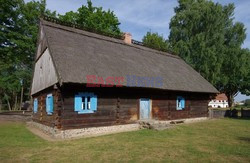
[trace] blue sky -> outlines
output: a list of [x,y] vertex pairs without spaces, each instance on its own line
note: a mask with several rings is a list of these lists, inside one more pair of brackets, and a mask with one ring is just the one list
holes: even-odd
[[[119,0],[92,0],[94,6],[102,6],[105,10],[110,9],[115,13],[121,22],[120,26],[123,32],[130,32],[135,40],[141,40],[147,31],[157,32],[167,38],[169,34],[169,23],[171,18],[174,14],[174,7],[178,6],[177,0]],[[243,46],[249,48],[250,44],[250,9],[249,11],[250,4],[250,0],[213,0],[222,4],[234,3],[236,8],[235,11],[235,21],[239,21],[244,23],[247,29],[248,36]],[[86,5],[86,0],[47,0],[47,8],[54,10],[61,14],[72,10],[75,11],[82,5]],[[31,0],[24,0],[29,1]]]
[[[106,10],[109,9],[113,11],[116,15],[121,23],[120,27],[123,32],[131,32],[133,39],[140,40],[145,35],[147,31],[157,32],[167,38],[169,34],[169,23],[171,18],[174,14],[174,7],[178,6],[177,0],[115,0],[92,0],[94,6],[98,6],[102,7]],[[243,47],[250,48],[250,9],[249,11],[250,4],[250,0],[213,0],[214,2],[218,2],[222,4],[234,3],[236,8],[235,9],[235,21],[239,21],[244,23],[247,29],[247,38],[244,43]],[[87,0],[47,0],[47,8],[53,11],[56,10],[58,13],[63,14],[69,11],[75,11],[82,5],[86,5]],[[245,96],[239,95],[236,99],[237,101],[240,100],[245,99]],[[31,0],[25,0],[26,2]]]

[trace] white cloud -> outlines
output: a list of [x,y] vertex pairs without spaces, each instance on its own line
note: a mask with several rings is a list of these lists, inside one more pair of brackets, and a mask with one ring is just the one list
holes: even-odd
[[159,34],[163,34],[167,38],[169,31],[169,23],[171,18],[174,14],[174,8],[177,4],[177,1],[169,0],[131,0],[121,1],[117,4],[117,0],[112,0],[106,3],[100,0],[94,0],[93,3],[98,6],[103,6],[104,9],[112,9],[119,19],[122,25],[121,26],[122,30],[132,33],[133,37],[139,40],[146,34],[146,32],[150,30],[154,32],[158,32]]
[[[92,0],[94,6],[98,6],[102,7],[106,10],[109,9],[113,11],[117,16],[121,23],[121,27],[123,31],[130,32],[132,33],[133,37],[140,40],[146,32],[150,30],[162,34],[167,38],[169,31],[169,23],[171,18],[174,14],[174,8],[177,4],[177,1],[169,0],[128,0],[124,1],[110,0]],[[85,1],[73,0],[60,0],[60,2],[57,0],[47,0],[47,7],[52,11],[56,10],[58,13],[63,14],[69,11],[76,11],[81,5],[86,4],[86,0]]]
[[235,5],[235,10],[234,14],[235,20],[233,21],[237,22],[241,22],[244,23],[244,24],[247,29],[246,34],[247,32],[247,37],[243,45],[244,48],[250,48],[250,11],[249,9],[250,5],[250,1],[248,0],[213,0],[216,2],[223,3],[221,4],[225,5],[229,3],[234,3]]
[[243,47],[246,48],[250,48],[250,11],[249,9],[250,5],[250,1],[239,1],[241,2],[237,1],[239,2],[234,5],[236,6],[235,13],[235,20],[240,22],[244,23],[244,24],[247,29],[247,38],[244,43]]
[[170,1],[154,0],[155,1],[149,0],[136,0],[138,1],[131,0],[127,0],[129,1],[124,1],[118,5],[113,8],[112,8],[120,19],[122,21],[127,21],[134,24],[147,27],[154,28],[164,28],[168,27],[169,21],[170,19],[173,15],[173,8],[175,4],[178,4],[174,1]]

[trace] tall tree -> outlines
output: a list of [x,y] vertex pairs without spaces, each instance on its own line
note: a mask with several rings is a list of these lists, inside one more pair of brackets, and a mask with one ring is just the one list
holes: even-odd
[[179,0],[179,5],[175,9],[175,16],[171,19],[169,40],[173,51],[180,55],[183,59],[194,67],[204,77],[214,85],[221,91],[226,93],[230,101],[229,103],[231,107],[233,98],[232,97],[246,85],[247,81],[244,81],[247,79],[246,75],[249,70],[246,66],[245,61],[245,58],[250,55],[245,50],[240,48],[246,37],[244,24],[240,23],[233,23],[234,4],[229,4],[224,6],[218,3],[206,0]]
[[163,51],[167,51],[169,50],[169,46],[167,40],[164,39],[163,36],[161,36],[157,33],[146,32],[148,33],[144,36],[142,40],[144,45],[151,48]]
[[249,85],[250,81],[249,79],[250,71],[250,65],[249,67],[250,59],[250,53],[248,49],[241,49],[238,47],[232,47],[225,50],[227,55],[224,59],[224,61],[222,65],[221,74],[221,79],[220,84],[217,85],[218,89],[226,94],[228,98],[229,106],[232,106],[234,97],[238,94],[239,91],[243,92],[241,93],[249,94],[250,89]]
[[[247,85],[249,86],[250,81],[248,75],[250,72],[249,66],[250,60],[249,61],[250,54],[248,49],[242,49],[241,46],[243,43],[246,37],[246,30],[243,24],[241,23],[235,22],[237,23],[229,22],[231,23],[227,24],[225,36],[225,45],[224,43],[225,48],[224,51],[225,55],[222,66],[221,73],[221,78],[219,86],[218,84],[218,89],[219,89],[226,94],[229,100],[229,106],[231,106],[233,102],[234,96],[240,91],[246,93],[248,93],[243,91],[247,91],[246,87]],[[235,6],[231,6],[231,10],[233,11]],[[248,87],[248,91],[250,91],[250,87]]]
[[225,31],[224,28],[226,24],[226,20],[227,8],[209,1],[203,0],[179,0],[179,6],[175,8],[176,15],[171,19],[170,26],[170,31],[169,40],[172,47],[174,51],[190,64],[208,80],[215,85],[219,78],[220,71],[222,64],[224,55],[223,51],[223,47]]
[[65,15],[60,15],[59,13],[59,19],[77,24],[82,25],[87,28],[94,30],[103,32],[116,35],[120,35],[121,33],[119,26],[120,24],[118,19],[114,13],[113,11],[107,10],[109,11],[105,11],[100,7],[95,7],[93,6],[91,1],[89,0],[87,2],[87,6],[82,5],[76,12],[71,11],[66,13]]
[[34,59],[37,37],[38,29],[38,22],[40,15],[45,13],[55,15],[55,13],[51,13],[50,11],[45,9],[46,4],[45,0],[39,1],[33,1],[26,3],[22,0],[0,0],[1,5],[0,12],[1,10],[0,17],[0,48],[0,99],[7,103],[10,110],[15,106],[17,106],[16,102],[17,97],[19,97],[22,85],[24,88],[25,96],[24,100],[28,98],[29,89],[30,85],[32,68],[32,64]]

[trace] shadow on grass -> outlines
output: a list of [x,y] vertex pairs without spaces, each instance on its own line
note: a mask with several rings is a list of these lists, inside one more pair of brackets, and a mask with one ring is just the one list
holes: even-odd
[[245,142],[250,143],[250,137],[239,137],[238,139]]
[[241,120],[250,120],[250,117],[226,117],[230,119]]

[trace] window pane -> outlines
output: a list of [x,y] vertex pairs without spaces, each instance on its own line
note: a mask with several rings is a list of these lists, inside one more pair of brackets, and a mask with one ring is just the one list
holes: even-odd
[[87,109],[90,110],[91,108],[90,97],[87,97]]
[[82,110],[85,110],[85,97],[82,97]]
[[181,96],[177,96],[176,105],[177,109],[176,107],[176,110],[183,110],[185,107],[185,99]]

